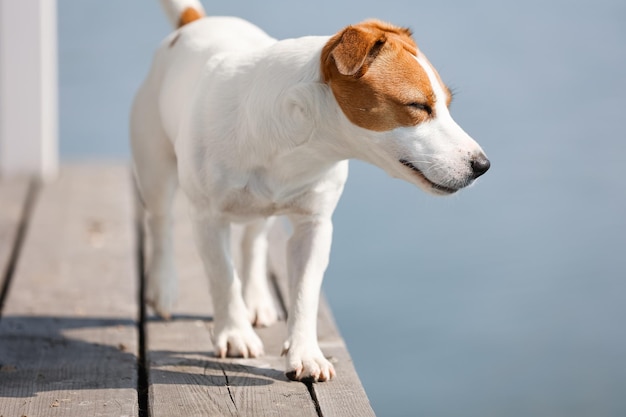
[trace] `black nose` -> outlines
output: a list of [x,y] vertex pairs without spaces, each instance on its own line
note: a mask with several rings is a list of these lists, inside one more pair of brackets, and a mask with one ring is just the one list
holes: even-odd
[[490,162],[485,155],[481,154],[475,158],[471,160],[471,166],[473,174],[473,178],[477,178],[484,174],[490,167]]

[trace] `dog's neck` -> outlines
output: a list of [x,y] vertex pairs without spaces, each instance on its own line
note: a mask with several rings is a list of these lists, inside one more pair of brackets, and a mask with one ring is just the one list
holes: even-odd
[[[261,57],[255,66],[261,69],[253,85],[247,86],[250,91],[240,110],[243,117],[240,124],[236,127],[236,139],[246,143],[251,159],[258,159],[260,164],[270,158],[297,153],[299,160],[310,159],[316,162],[325,161],[332,164],[345,159],[356,158],[363,159],[357,147],[353,146],[355,131],[363,130],[353,125],[346,117],[338,105],[330,88],[324,81],[320,69],[320,59],[322,48],[327,41],[327,36],[296,39],[292,45],[281,43],[279,51],[273,51],[268,57]],[[298,47],[297,42],[316,45],[315,49]],[[271,65],[275,67],[268,71],[265,65]],[[255,140],[256,137],[262,137],[270,140]],[[267,84],[272,84],[272,88],[267,88]],[[284,60],[276,59],[276,55]],[[257,89],[262,91],[257,94]]]

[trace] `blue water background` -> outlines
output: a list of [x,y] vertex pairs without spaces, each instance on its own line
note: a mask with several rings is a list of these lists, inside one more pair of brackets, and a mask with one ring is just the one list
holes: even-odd
[[[351,176],[335,216],[335,240],[324,288],[374,408],[380,416],[478,417],[531,416],[626,416],[626,132],[626,3],[622,0],[566,1],[511,0],[363,1],[319,0],[312,2],[236,0],[204,3],[211,15],[236,15],[249,19],[279,38],[333,33],[344,26],[373,16],[412,28],[420,46],[457,94],[451,111],[459,123],[480,142],[492,161],[492,169],[471,189],[451,198],[435,198],[358,161],[351,164]],[[127,121],[131,99],[148,68],[155,47],[170,29],[156,1],[90,0],[59,0],[61,145],[63,159],[128,158]]]

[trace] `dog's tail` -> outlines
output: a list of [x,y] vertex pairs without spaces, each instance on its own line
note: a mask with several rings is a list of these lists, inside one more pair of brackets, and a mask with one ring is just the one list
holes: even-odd
[[205,10],[199,0],[161,0],[161,4],[167,16],[174,28],[178,28],[206,16]]

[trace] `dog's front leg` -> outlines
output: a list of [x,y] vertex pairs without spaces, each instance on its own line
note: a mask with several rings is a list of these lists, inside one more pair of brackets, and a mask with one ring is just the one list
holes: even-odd
[[230,251],[230,225],[226,222],[215,219],[211,216],[203,214],[194,214],[194,230],[200,254],[210,283],[214,312],[214,332],[213,336],[216,355],[220,357],[257,357],[263,354],[263,345],[250,324],[247,310],[242,297],[241,283],[234,268]]
[[288,333],[283,352],[287,354],[287,377],[294,380],[326,381],[335,375],[334,367],[323,355],[318,345],[317,338],[317,316],[321,286],[324,273],[328,264],[332,237],[332,224],[329,218],[314,218],[292,217],[294,230],[288,244],[288,272],[290,283],[290,292],[291,304],[288,317]]

